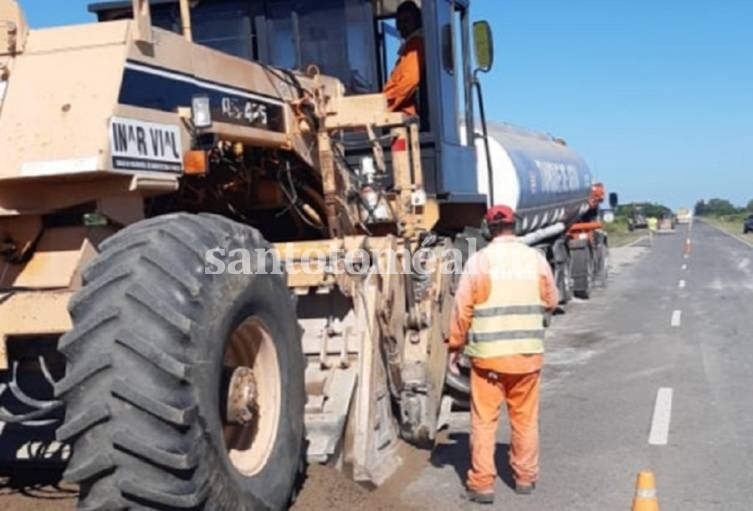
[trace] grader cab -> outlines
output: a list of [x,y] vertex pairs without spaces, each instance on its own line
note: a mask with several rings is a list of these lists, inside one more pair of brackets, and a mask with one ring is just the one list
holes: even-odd
[[233,0],[108,2],[90,7],[101,23],[29,31],[16,0],[0,0],[0,423],[0,452],[5,458],[67,463],[65,478],[80,485],[82,509],[284,509],[306,463],[329,463],[349,471],[357,481],[379,485],[398,467],[398,438],[425,445],[435,438],[442,406],[453,273],[439,270],[457,264],[452,236],[481,217],[487,198],[477,193],[475,141],[466,142],[459,126],[475,126],[473,52],[486,69],[491,63],[491,35],[486,24],[471,25],[468,1],[424,0],[421,4],[426,59],[418,119],[389,111],[381,91],[400,44],[394,23],[396,0],[252,1]]

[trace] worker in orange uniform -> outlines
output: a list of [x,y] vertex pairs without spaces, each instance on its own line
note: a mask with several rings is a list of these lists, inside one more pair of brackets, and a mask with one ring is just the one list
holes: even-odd
[[458,285],[450,335],[450,370],[457,373],[457,359],[462,348],[471,361],[471,467],[468,473],[466,498],[473,502],[491,504],[494,500],[496,434],[502,404],[506,403],[511,424],[510,463],[514,474],[517,494],[531,494],[538,478],[539,450],[538,422],[540,378],[544,348],[544,311],[556,309],[559,298],[550,266],[542,253],[515,240],[515,212],[507,206],[496,206],[489,209],[485,218],[494,239],[489,246],[473,255],[469,260]]
[[421,82],[424,66],[424,43],[421,10],[412,0],[404,1],[398,8],[396,22],[397,28],[404,40],[404,44],[400,48],[398,61],[384,89],[390,112],[402,112],[410,116],[415,116],[419,113],[417,107],[419,87]]

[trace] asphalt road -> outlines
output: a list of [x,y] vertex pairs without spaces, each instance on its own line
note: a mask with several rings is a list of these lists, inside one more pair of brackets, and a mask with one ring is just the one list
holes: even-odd
[[[497,485],[498,508],[509,511],[562,510],[596,511],[630,509],[637,472],[646,469],[655,471],[661,511],[751,510],[753,498],[753,248],[707,225],[697,222],[694,227],[680,226],[675,234],[657,235],[651,248],[634,248],[618,251],[621,265],[620,275],[613,275],[608,290],[601,291],[587,304],[577,304],[549,330],[541,416],[542,443],[540,484],[533,496],[516,496],[512,490],[506,455],[509,430],[503,426],[498,437],[498,465],[501,475]],[[401,494],[403,502],[421,502],[424,509],[449,510],[472,508],[458,498],[467,464],[467,416],[457,415],[448,443],[438,448],[427,468]],[[691,239],[689,258],[684,257],[686,239]]]
[[[647,469],[655,471],[662,511],[750,510],[753,497],[753,247],[707,225],[696,222],[690,234],[686,225],[673,234],[656,236],[652,247],[645,243],[614,251],[609,288],[597,291],[590,302],[573,304],[566,315],[558,317],[547,335],[547,351],[542,402],[542,472],[539,486],[532,497],[514,495],[506,458],[508,431],[504,421],[499,433],[497,503],[494,508],[509,511],[560,510],[597,511],[630,509],[637,471]],[[441,445],[430,456],[425,452],[405,453],[406,465],[385,487],[370,495],[343,478],[317,469],[304,486],[299,509],[436,510],[474,509],[459,498],[468,461],[468,415],[457,412]],[[75,509],[72,488],[57,488],[43,474],[32,474],[30,479],[0,480],[0,509],[61,511]],[[689,257],[683,257],[688,236],[691,240]]]

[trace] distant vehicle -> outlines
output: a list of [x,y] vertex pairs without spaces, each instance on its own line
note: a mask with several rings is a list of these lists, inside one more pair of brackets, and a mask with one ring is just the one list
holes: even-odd
[[668,233],[674,232],[676,224],[676,217],[668,212],[663,214],[658,221],[658,232]]
[[748,216],[748,217],[744,222],[743,230],[744,234],[753,233],[753,214],[752,214]]
[[692,211],[688,208],[678,208],[676,215],[677,219],[677,223],[682,224],[687,224],[691,222],[693,217]]
[[631,214],[628,220],[628,226],[630,231],[634,231],[636,229],[646,229],[649,227],[648,222],[646,217],[640,208],[635,208]]

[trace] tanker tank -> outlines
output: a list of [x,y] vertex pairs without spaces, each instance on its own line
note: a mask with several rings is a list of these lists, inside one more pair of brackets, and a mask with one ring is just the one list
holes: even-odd
[[[488,123],[491,156],[493,167],[493,187],[495,204],[506,204],[514,207],[520,218],[518,225],[518,234],[522,236],[560,223],[568,227],[579,220],[589,209],[588,199],[594,182],[590,169],[583,159],[562,141],[547,135],[500,123]],[[480,194],[488,195],[489,183],[487,159],[482,139],[477,139],[478,156],[478,190]]]

